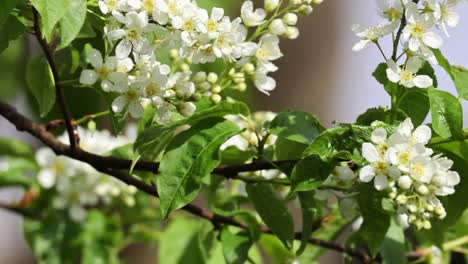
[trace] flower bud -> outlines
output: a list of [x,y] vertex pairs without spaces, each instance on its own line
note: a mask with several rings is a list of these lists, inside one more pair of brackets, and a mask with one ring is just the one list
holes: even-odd
[[207,77],[207,81],[213,84],[217,82],[218,80],[218,75],[216,73],[212,72],[210,72]]
[[270,12],[274,10],[278,7],[279,3],[279,0],[265,0],[264,2],[264,6],[266,10],[266,11]]
[[430,222],[431,221],[425,220],[423,222],[423,228],[426,229],[431,229],[432,226]]
[[440,216],[441,215],[445,214],[445,210],[443,206],[439,205],[437,207],[436,205],[434,212],[438,215]]
[[301,4],[302,4],[302,0],[292,0],[289,2],[293,5],[297,6]]
[[191,102],[185,102],[179,105],[178,104],[178,109],[179,113],[180,113],[184,116],[190,116],[195,112],[196,108],[196,106]]
[[217,94],[221,92],[221,86],[219,85],[215,85],[211,90],[212,93]]
[[423,195],[427,195],[429,192],[429,190],[426,185],[421,185],[416,188],[418,189],[416,189],[419,194]]
[[255,73],[255,69],[256,69],[254,65],[255,64],[250,63],[246,63],[242,68],[243,71],[248,74],[251,75]]
[[288,14],[284,15],[283,19],[284,23],[285,23],[290,26],[295,26],[297,24],[298,18],[296,14],[292,13],[286,13]]
[[418,207],[414,204],[409,204],[408,206],[408,210],[413,213],[416,213],[418,211]]
[[196,83],[201,83],[205,81],[207,77],[207,76],[206,72],[200,71],[202,72],[197,72],[194,76],[193,81]]
[[310,5],[301,5],[298,10],[298,13],[302,15],[310,15],[312,13],[313,9]]
[[288,27],[285,34],[284,35],[286,38],[291,39],[297,39],[299,36],[299,32],[298,28],[294,27]]
[[312,0],[312,3],[316,5],[318,5],[322,3],[324,1],[322,0]]
[[177,49],[171,49],[170,52],[170,57],[173,59],[179,59],[179,54]]
[[217,104],[218,103],[222,100],[221,96],[218,94],[214,94],[212,95],[211,95],[210,99],[213,103]]
[[247,88],[247,84],[245,82],[241,82],[243,83],[240,83],[236,85],[236,89],[241,92],[244,92]]
[[191,98],[195,101],[199,101],[202,97],[200,93],[194,93]]
[[409,223],[413,223],[417,218],[415,215],[411,214],[410,216],[409,214],[408,221]]
[[90,120],[87,125],[89,131],[91,132],[95,132],[96,130],[96,122],[95,122],[92,120]]
[[190,67],[187,63],[183,63],[180,67],[181,67],[181,70],[185,72],[190,71]]
[[403,205],[407,203],[407,197],[404,195],[398,195],[396,199],[396,202],[401,205]]
[[401,176],[398,180],[398,186],[401,188],[406,190],[410,188],[412,184],[412,181],[410,177],[405,175],[403,176]]
[[205,81],[205,82],[200,83],[198,87],[199,87],[200,90],[205,91],[206,91],[210,90],[212,85],[208,82]]
[[277,35],[282,35],[286,33],[287,32],[287,28],[285,24],[282,19],[276,18],[278,19],[274,19],[269,26],[269,31],[274,34]]

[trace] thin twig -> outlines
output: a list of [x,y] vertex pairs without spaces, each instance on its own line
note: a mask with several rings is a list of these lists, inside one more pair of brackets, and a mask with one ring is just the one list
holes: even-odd
[[59,107],[65,120],[65,124],[66,126],[72,152],[76,150],[79,143],[79,136],[77,130],[73,127],[72,123],[65,100],[62,89],[60,81],[60,77],[54,60],[53,55],[47,43],[44,39],[41,32],[40,28],[39,19],[39,15],[36,9],[32,8],[33,12],[34,24],[34,29],[35,35],[46,57],[53,75],[55,86],[55,90]]
[[[39,139],[59,155],[65,155],[78,160],[86,162],[99,171],[135,187],[141,191],[155,197],[159,197],[156,187],[126,173],[118,170],[114,168],[115,163],[109,161],[121,162],[126,160],[121,160],[112,158],[99,156],[79,149],[75,152],[71,151],[70,147],[60,142],[51,134],[47,131],[45,126],[36,124],[16,111],[16,109],[4,103],[0,102],[0,114],[16,126],[18,131],[25,131]],[[214,213],[194,205],[189,204],[181,208],[194,215],[212,222],[216,226],[222,224],[239,227],[247,231],[248,227],[246,224],[231,218],[220,215]],[[309,238],[309,243],[326,248],[347,254],[360,260],[367,263],[372,258],[365,252],[357,249],[353,249],[337,243],[322,240],[314,238]],[[236,170],[250,169],[257,169],[260,165],[253,163],[246,166],[239,166]],[[232,173],[235,169],[228,167],[221,167],[217,170]],[[264,226],[261,231],[268,234],[273,232]],[[301,239],[301,233],[299,232],[295,234],[295,239]]]

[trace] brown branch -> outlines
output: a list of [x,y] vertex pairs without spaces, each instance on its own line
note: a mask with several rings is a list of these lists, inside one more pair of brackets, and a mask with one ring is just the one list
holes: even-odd
[[44,39],[40,30],[39,17],[37,10],[33,7],[32,9],[33,13],[34,29],[35,35],[46,57],[52,73],[54,79],[55,87],[55,91],[59,107],[65,120],[65,123],[70,142],[71,149],[73,152],[76,150],[79,143],[79,136],[77,131],[74,127],[71,120],[65,100],[62,89],[60,81],[60,77],[54,60],[53,55],[47,43]]
[[[73,152],[70,147],[58,141],[52,134],[47,131],[45,126],[36,124],[16,111],[16,109],[4,103],[0,102],[0,114],[16,126],[16,130],[27,132],[39,139],[53,150],[57,155],[65,155],[77,160],[83,161],[89,164],[99,171],[135,187],[139,190],[154,197],[159,197],[156,187],[115,168],[116,167],[125,167],[125,169],[129,166],[131,161],[99,156],[79,149]],[[187,204],[182,209],[194,215],[212,222],[214,226],[218,226],[222,224],[238,227],[247,230],[248,226],[241,222],[231,218],[216,214],[191,204]],[[363,262],[367,262],[371,259],[368,254],[363,251],[346,247],[340,244],[321,240],[313,238],[309,238],[309,243],[326,248],[344,253],[359,259]],[[253,164],[241,165],[232,168],[225,166],[217,169],[219,173],[224,173],[228,174],[251,169],[264,169],[268,167],[262,164],[251,163]],[[136,163],[143,168],[152,171],[157,169],[156,163]],[[262,232],[271,234],[273,232],[264,226]],[[296,239],[301,239],[301,233],[299,232],[294,235]]]

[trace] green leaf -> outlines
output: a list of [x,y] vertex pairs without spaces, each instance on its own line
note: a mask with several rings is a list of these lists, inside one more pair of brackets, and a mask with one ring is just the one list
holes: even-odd
[[452,69],[452,73],[454,77],[454,83],[459,95],[465,100],[468,100],[468,72],[465,68],[459,67],[453,67]]
[[235,124],[227,120],[215,124],[213,119],[201,123],[182,133],[175,139],[172,145],[162,158],[160,169],[160,174],[157,178],[157,184],[160,196],[160,205],[163,218],[166,218],[171,211],[178,209],[182,207],[194,199],[200,190],[201,186],[201,179],[209,175],[214,168],[220,163],[219,148],[227,139],[240,132],[239,127]]
[[[25,26],[19,21],[17,17],[10,15],[7,19],[5,23],[0,23],[0,54],[8,48],[10,42],[19,38],[25,31]],[[4,8],[3,5],[2,8]]]
[[29,175],[37,169],[36,165],[33,161],[21,158],[8,158],[3,161],[6,165],[6,169],[0,169],[0,187],[16,186],[20,186],[22,187],[27,188],[33,183],[33,178]]
[[309,145],[319,134],[325,130],[316,117],[309,113],[301,111],[286,111],[278,114],[271,122],[268,129],[270,133],[289,140]]
[[291,188],[291,192],[297,192],[310,191],[315,189],[320,186],[327,177],[332,173],[336,163],[332,161],[330,162],[323,161],[318,155],[312,155],[300,160],[296,165],[293,170],[291,178],[292,185]]
[[67,12],[72,1],[73,0],[31,0],[32,5],[36,8],[39,14],[41,19],[42,33],[49,42],[52,38],[52,33],[55,26],[64,16]]
[[288,211],[284,200],[280,198],[274,188],[269,184],[247,184],[246,189],[249,198],[262,219],[265,223],[282,242],[286,248],[291,249],[293,244],[294,236],[294,225],[292,217]]
[[26,158],[33,159],[34,157],[34,153],[30,145],[27,144],[18,140],[13,139],[9,138],[1,138],[0,136],[0,156],[9,156]]
[[87,0],[74,0],[71,1],[67,12],[60,21],[60,25],[61,39],[60,44],[57,49],[63,48],[67,46],[77,37],[81,30],[84,24],[86,18],[87,8]]
[[238,102],[233,103],[225,102],[221,102],[215,106],[207,109],[202,110],[185,119],[171,123],[166,125],[149,127],[145,129],[139,134],[134,146],[135,150],[142,155],[148,152],[151,153],[150,158],[155,158],[166,146],[170,141],[175,130],[183,125],[193,126],[204,120],[217,117],[222,117],[229,114],[249,116],[249,109],[245,104]]
[[201,264],[205,263],[201,250],[199,246],[198,234],[203,227],[204,222],[201,221],[189,220],[181,218],[177,218],[171,222],[168,228],[161,234],[160,239],[159,246],[158,263],[171,264],[192,263],[197,264]]
[[429,113],[430,107],[429,99],[427,95],[427,90],[418,88],[406,88],[402,96],[398,100],[397,104],[399,109],[403,111],[407,116],[411,118],[414,125],[417,126],[421,125],[424,121]]
[[226,263],[233,264],[244,264],[248,257],[248,251],[252,245],[252,241],[250,240],[249,236],[244,233],[240,232],[236,234],[231,233],[228,228],[224,228],[221,233],[221,241],[223,248],[223,252]]
[[438,90],[432,88],[428,90],[431,108],[432,118],[432,123],[434,131],[442,137],[445,138],[452,138],[463,139],[463,112],[461,104],[456,97],[449,93],[444,91]]
[[380,121],[386,123],[391,123],[391,113],[388,109],[381,107],[377,107],[379,108],[372,108],[368,109],[365,113],[361,114],[357,119],[357,124],[362,125],[369,126],[375,121]]
[[40,56],[31,59],[27,65],[26,74],[26,79],[29,89],[35,98],[38,103],[41,117],[46,116],[55,104],[55,98],[56,98],[54,85],[55,85],[52,75],[51,70],[47,61],[44,57]]
[[387,77],[386,71],[388,67],[389,66],[385,63],[380,63],[375,70],[372,75],[380,84],[384,85],[388,83],[389,81]]
[[438,87],[438,82],[437,77],[433,68],[431,65],[428,61],[426,61],[419,70],[417,74],[420,75],[426,75],[430,77],[433,81],[433,87]]
[[0,10],[0,27],[6,22],[8,17],[9,17],[10,13],[14,8],[16,6],[17,0],[3,0],[1,4],[2,6],[2,8]]
[[305,250],[308,243],[308,239],[312,232],[314,227],[314,222],[317,218],[318,211],[317,206],[315,202],[314,196],[314,192],[310,191],[308,192],[299,192],[298,197],[301,205],[302,219],[302,224],[301,243],[300,248],[296,251],[296,255],[301,255]]
[[357,200],[361,214],[363,218],[363,222],[358,232],[359,237],[363,240],[373,255],[377,253],[384,240],[390,225],[390,217],[382,207],[382,194],[373,188],[372,184],[362,184],[359,189],[359,195],[357,196]]
[[405,246],[405,237],[403,228],[400,226],[396,217],[392,217],[391,220],[390,226],[385,236],[385,240],[383,242],[380,250],[380,254],[381,254],[385,264],[403,264],[407,263],[406,253]]
[[221,153],[222,161],[221,163],[226,165],[233,164],[239,164],[244,163],[249,160],[253,158],[256,154],[253,150],[249,150],[243,151],[245,150],[241,150],[236,146],[229,146],[228,148],[224,149]]
[[447,60],[443,55],[439,49],[433,49],[433,54],[434,54],[439,65],[449,74],[452,79],[453,77],[451,69],[451,66],[449,62]]
[[346,127],[341,128],[335,128],[329,129],[325,131],[314,140],[311,145],[308,146],[303,155],[308,156],[315,154],[320,156],[320,158],[324,160],[332,158],[340,151],[344,149],[347,141],[351,135],[351,130]]

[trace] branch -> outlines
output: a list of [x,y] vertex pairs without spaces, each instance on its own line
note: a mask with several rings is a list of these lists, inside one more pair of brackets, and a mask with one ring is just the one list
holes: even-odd
[[[36,124],[16,111],[16,109],[4,103],[0,102],[0,114],[16,126],[17,131],[25,131],[39,139],[53,150],[57,155],[65,155],[74,159],[88,163],[97,170],[135,187],[139,190],[147,194],[155,197],[159,197],[156,187],[115,168],[116,167],[129,167],[131,161],[99,156],[82,150],[78,148],[74,153],[70,147],[58,141],[52,134],[47,131],[45,126]],[[199,207],[191,204],[186,204],[182,209],[194,215],[212,222],[214,226],[218,226],[222,224],[238,227],[247,231],[248,227],[246,224],[231,218],[219,215]],[[343,245],[313,238],[309,238],[309,243],[326,248],[344,253],[356,258],[364,262],[368,262],[372,259],[366,252],[350,248]],[[271,168],[271,164],[259,163],[255,163],[233,166],[222,166],[214,170],[229,175],[233,173],[254,169],[262,169]],[[140,162],[136,165],[151,171],[157,170],[159,163],[152,163]],[[273,232],[264,226],[261,232],[270,234]],[[301,239],[301,231],[295,234],[295,239]]]
[[33,7],[34,28],[34,32],[37,39],[46,57],[48,62],[51,69],[54,80],[57,99],[60,109],[65,120],[65,123],[70,142],[71,150],[75,151],[79,142],[79,136],[72,123],[65,100],[63,93],[57,68],[54,60],[53,55],[48,45],[44,39],[41,32],[39,22],[39,15],[36,9]]

